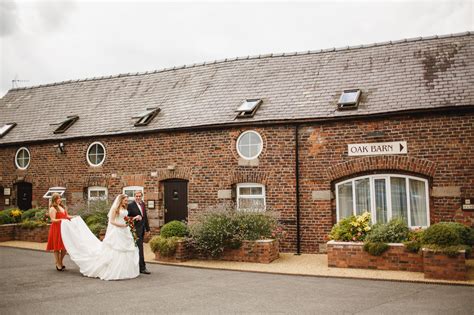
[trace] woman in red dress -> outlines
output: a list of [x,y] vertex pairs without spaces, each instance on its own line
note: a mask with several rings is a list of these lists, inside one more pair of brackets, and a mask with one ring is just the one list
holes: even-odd
[[61,236],[61,221],[71,219],[66,210],[61,204],[61,197],[58,193],[53,193],[51,200],[51,206],[49,210],[49,214],[52,222],[50,228],[48,239],[47,250],[50,251],[54,251],[54,253],[56,268],[58,271],[62,271],[66,268],[63,264],[63,259],[66,254],[66,250],[63,243]]

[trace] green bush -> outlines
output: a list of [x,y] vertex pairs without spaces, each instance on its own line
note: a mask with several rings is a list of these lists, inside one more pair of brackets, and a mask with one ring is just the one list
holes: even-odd
[[21,221],[31,220],[40,209],[41,208],[34,208],[27,210],[22,213],[21,217]]
[[422,243],[428,245],[448,246],[463,245],[464,242],[468,241],[466,235],[464,227],[460,227],[458,223],[446,222],[442,222],[433,225],[427,228],[423,234]]
[[459,251],[464,250],[466,251],[466,256],[469,257],[471,253],[472,249],[472,247],[471,246],[463,245],[457,245],[443,246],[431,244],[427,245],[424,245],[424,247],[433,251],[436,252],[442,253],[450,257],[455,257],[459,255]]
[[100,231],[107,228],[108,223],[108,219],[107,215],[109,211],[110,207],[105,201],[97,201],[92,203],[87,207],[79,210],[78,213],[83,219],[88,226],[92,233],[98,237],[100,236]]
[[419,252],[422,247],[422,241],[424,230],[420,229],[415,229],[417,230],[413,230],[409,231],[408,236],[408,240],[404,241],[403,243],[408,251],[415,253]]
[[371,242],[395,243],[399,243],[408,239],[409,229],[406,223],[403,219],[399,218],[395,218],[384,224],[375,224],[370,231],[367,236],[365,240]]
[[370,215],[367,211],[361,215],[355,216],[351,216],[343,219],[333,226],[329,236],[330,239],[338,241],[363,241],[371,229],[370,222]]
[[45,226],[48,225],[44,222],[31,220],[26,220],[21,223],[20,222],[20,227],[23,228],[28,229],[32,229]]
[[160,230],[160,236],[161,236],[165,238],[174,237],[184,237],[188,235],[188,229],[185,223],[179,221],[175,221],[177,220],[166,223]]
[[34,216],[33,220],[38,221],[40,221],[48,224],[51,223],[51,222],[48,209],[44,208],[37,208],[39,209],[34,215]]
[[149,243],[152,251],[155,252],[159,252],[161,256],[165,256],[168,257],[173,255],[176,251],[178,240],[182,239],[181,237],[177,237],[173,236],[172,237],[154,236],[150,241]]
[[389,246],[387,243],[383,242],[374,242],[368,241],[370,242],[365,242],[364,245],[363,249],[370,254],[374,256],[379,256],[383,254],[384,252],[388,250]]
[[12,217],[8,211],[9,210],[3,210],[5,211],[0,211],[0,225],[5,224],[10,224],[15,223],[15,219]]
[[277,221],[275,215],[270,212],[263,212],[253,211],[239,212],[229,209],[214,210],[207,211],[199,216],[195,223],[190,226],[190,233],[194,247],[203,254],[215,257],[221,255],[225,248],[239,248],[244,240],[254,240],[274,237],[278,228]]

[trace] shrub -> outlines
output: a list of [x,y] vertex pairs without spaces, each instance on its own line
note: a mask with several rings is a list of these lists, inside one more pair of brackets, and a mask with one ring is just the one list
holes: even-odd
[[48,225],[44,222],[39,221],[25,220],[20,225],[21,228],[30,229],[32,229],[40,227],[42,227]]
[[238,225],[234,217],[234,213],[225,209],[224,211],[212,211],[204,213],[198,217],[197,222],[190,226],[190,234],[193,240],[194,245],[201,253],[216,257],[220,255],[224,251],[225,247],[233,244],[234,246],[239,243],[238,234],[239,236]]
[[25,221],[34,218],[35,214],[41,209],[39,208],[34,208],[27,210],[22,213],[21,217],[21,221]]
[[333,226],[329,236],[330,239],[338,241],[363,241],[368,233],[371,229],[370,222],[370,213],[366,212],[361,215],[355,216],[351,216],[343,219]]
[[395,218],[384,224],[375,224],[370,231],[367,236],[365,240],[371,242],[397,243],[399,243],[408,239],[409,229],[406,223],[403,219],[399,218]]
[[470,246],[464,245],[456,245],[444,246],[429,244],[431,245],[425,245],[424,247],[433,251],[436,252],[442,253],[450,257],[455,257],[459,255],[459,251],[464,250],[466,251],[466,256],[470,256],[472,248]]
[[155,236],[151,239],[149,245],[150,243],[151,250],[154,252],[159,252],[161,256],[164,256],[168,257],[173,255],[176,251],[178,240],[179,240],[183,238],[174,236],[170,237],[164,237],[160,235],[161,236]]
[[272,236],[283,235],[283,233],[278,226],[276,216],[270,212],[264,212],[252,211],[240,212],[230,209],[219,209],[215,210],[209,210],[199,216],[194,224],[190,225],[190,234],[194,245],[197,250],[202,253],[214,257],[218,257],[223,252],[225,248],[239,248],[244,240],[254,240],[266,238],[271,238]]
[[80,209],[78,212],[88,226],[92,233],[98,237],[100,236],[100,231],[107,228],[108,220],[107,214],[108,214],[110,206],[104,201],[96,201],[98,202],[93,202],[86,208]]
[[51,223],[51,222],[48,209],[44,208],[37,208],[39,209],[34,215],[34,220],[36,221],[40,221],[48,224]]
[[466,240],[466,235],[463,233],[464,229],[460,227],[457,223],[443,222],[432,225],[424,231],[422,242],[427,245],[449,246],[458,245],[462,245]]
[[10,211],[6,210],[2,211],[0,211],[0,225],[3,224],[10,224],[15,223],[15,222],[14,218],[10,215]]
[[165,224],[160,230],[160,234],[163,238],[176,237],[184,237],[188,235],[188,229],[185,223],[178,221],[175,220]]
[[387,249],[388,251],[389,246],[387,243],[383,242],[365,242],[364,245],[363,249],[370,254],[374,256],[379,256],[383,254]]
[[403,242],[403,243],[408,251],[415,253],[419,252],[419,251],[422,247],[422,241],[424,230],[420,229],[415,229],[417,230],[413,230],[409,231],[408,236],[408,240]]

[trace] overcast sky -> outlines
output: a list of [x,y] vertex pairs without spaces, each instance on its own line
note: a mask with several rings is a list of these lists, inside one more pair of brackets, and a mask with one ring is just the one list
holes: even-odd
[[102,1],[22,1],[0,0],[0,52],[1,66],[0,98],[12,87],[12,80],[19,80],[16,86],[29,86],[62,81],[123,73],[151,71],[169,67],[240,56],[312,50],[395,40],[406,38],[473,31],[473,0],[386,1],[340,1],[272,2],[268,1],[220,2]]

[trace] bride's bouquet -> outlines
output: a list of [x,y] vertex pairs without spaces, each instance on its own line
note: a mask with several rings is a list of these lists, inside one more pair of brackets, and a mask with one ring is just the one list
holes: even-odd
[[134,222],[133,218],[126,216],[125,215],[124,219],[132,234],[134,241],[135,246],[139,246],[137,244],[138,238]]

